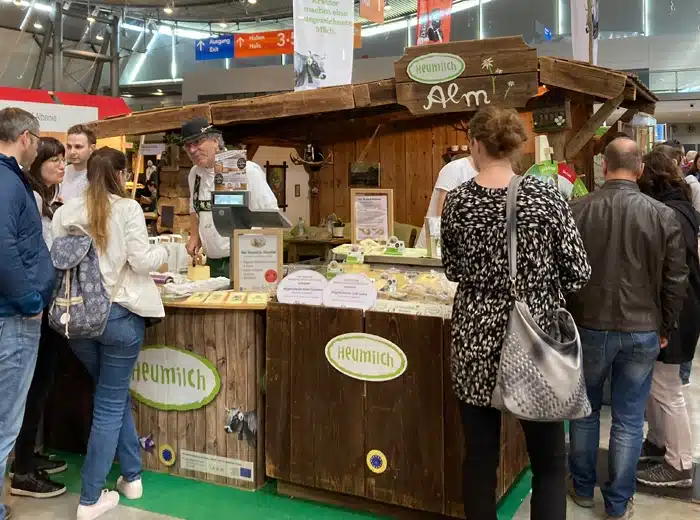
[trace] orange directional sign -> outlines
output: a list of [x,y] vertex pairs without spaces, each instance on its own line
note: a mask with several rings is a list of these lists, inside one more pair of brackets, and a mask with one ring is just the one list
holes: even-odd
[[286,30],[252,33],[236,33],[234,36],[235,45],[234,58],[246,58],[287,54],[294,54],[294,48],[293,29]]
[[[253,33],[238,33],[234,34],[234,58],[238,59],[243,58],[251,58],[265,56],[271,56],[294,53],[294,35],[292,29],[284,30]],[[361,37],[361,25],[356,23],[354,29],[354,48],[362,48]]]

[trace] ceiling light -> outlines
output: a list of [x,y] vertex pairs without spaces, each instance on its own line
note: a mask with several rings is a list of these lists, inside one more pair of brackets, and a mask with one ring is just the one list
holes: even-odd
[[22,1],[20,0],[13,0],[13,4],[16,6],[21,7],[22,5]]
[[153,91],[153,95],[158,96],[162,96],[165,94],[159,89],[158,91],[154,92]]
[[91,24],[95,23],[96,20],[95,19],[93,16],[88,16],[87,19],[87,21]]
[[223,22],[221,22],[217,25],[222,28],[226,28],[227,26],[227,24]]
[[134,96],[132,94],[124,93],[126,94],[122,94],[121,97],[123,97],[130,98]]
[[163,93],[162,89],[158,88],[160,89],[157,89],[158,94],[159,93]]
[[172,7],[168,6],[163,9],[163,10],[165,14],[171,15],[173,12],[173,11]]
[[34,28],[37,29],[43,29],[43,27],[39,22],[35,22],[33,25]]
[[248,3],[251,4],[256,4],[257,2],[257,0],[248,0]]

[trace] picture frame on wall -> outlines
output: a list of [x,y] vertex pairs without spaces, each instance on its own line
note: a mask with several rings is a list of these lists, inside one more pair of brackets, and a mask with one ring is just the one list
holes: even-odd
[[274,165],[267,162],[265,163],[266,177],[267,182],[275,196],[277,200],[279,208],[285,211],[288,206],[286,199],[286,188],[287,170],[288,166],[285,160],[281,165]]
[[351,239],[354,244],[367,238],[378,242],[382,241],[386,242],[394,234],[394,208],[393,189],[351,189]]

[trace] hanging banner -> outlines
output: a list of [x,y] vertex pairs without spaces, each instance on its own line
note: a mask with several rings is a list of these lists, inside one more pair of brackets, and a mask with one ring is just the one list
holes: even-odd
[[416,41],[418,46],[423,45],[437,43],[445,43],[450,41],[451,17],[452,0],[418,0],[417,5],[417,12],[418,22],[416,26]]
[[354,0],[294,0],[294,48],[295,90],[300,91],[332,86],[350,84],[352,80],[353,48],[354,38]]
[[380,24],[384,22],[384,0],[360,0],[360,9],[359,13],[361,17],[367,19],[368,21]]
[[570,0],[571,12],[571,25],[572,35],[573,55],[575,60],[597,64],[599,26],[598,15],[599,11],[598,4],[598,0],[591,0],[593,15],[593,57],[589,61],[589,38],[588,15],[588,4],[589,0]]

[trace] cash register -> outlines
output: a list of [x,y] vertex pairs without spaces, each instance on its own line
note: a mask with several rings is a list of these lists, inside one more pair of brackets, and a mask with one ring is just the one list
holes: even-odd
[[222,237],[229,236],[231,241],[231,270],[234,262],[233,254],[234,250],[233,237],[234,230],[239,229],[264,228],[292,228],[291,222],[277,210],[261,209],[253,209],[249,208],[250,192],[245,190],[238,191],[212,191],[212,215],[215,228]]

